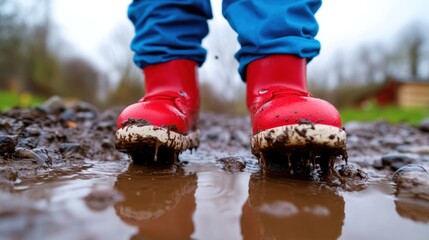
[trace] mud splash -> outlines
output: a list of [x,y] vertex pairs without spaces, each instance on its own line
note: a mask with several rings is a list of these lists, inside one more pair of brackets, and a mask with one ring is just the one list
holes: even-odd
[[427,195],[429,176],[428,133],[419,128],[406,125],[392,125],[382,122],[364,124],[356,123],[347,125],[349,162],[346,166],[340,159],[333,166],[340,177],[331,178],[293,179],[281,173],[263,174],[257,161],[250,151],[249,118],[202,114],[201,122],[201,146],[192,154],[186,151],[179,156],[179,162],[167,169],[152,169],[132,164],[127,156],[114,150],[115,111],[101,113],[87,105],[77,103],[70,106],[33,110],[14,110],[0,114],[0,235],[2,239],[289,239],[426,239],[429,234],[429,202]]

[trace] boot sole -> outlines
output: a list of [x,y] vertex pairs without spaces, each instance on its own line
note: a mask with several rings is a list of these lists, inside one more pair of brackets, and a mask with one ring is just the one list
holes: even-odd
[[[283,164],[285,161],[290,169],[291,165],[295,165],[308,165],[308,162],[312,163],[314,168],[314,162],[318,162],[322,165],[329,164],[333,164],[334,158],[341,155],[347,161],[346,142],[346,133],[343,129],[331,126],[319,124],[295,124],[278,127],[259,132],[252,137],[251,142],[251,147],[252,153],[259,159],[264,169],[266,164],[271,165],[271,163],[278,163]],[[326,171],[327,166],[322,170]]]
[[163,148],[168,149],[174,152],[179,153],[189,149],[194,149],[198,147],[199,143],[199,131],[197,130],[189,133],[185,135],[171,130],[167,128],[153,126],[151,125],[142,126],[138,125],[128,125],[128,126],[121,128],[116,131],[116,147],[119,151],[128,153],[138,151],[141,149],[150,147],[155,148]]
[[311,147],[341,150],[345,150],[346,146],[346,133],[343,129],[331,126],[318,124],[297,124],[293,125],[290,125],[274,128],[259,132],[252,137],[251,142],[252,153],[257,154],[262,151],[279,147],[294,148],[311,148]]

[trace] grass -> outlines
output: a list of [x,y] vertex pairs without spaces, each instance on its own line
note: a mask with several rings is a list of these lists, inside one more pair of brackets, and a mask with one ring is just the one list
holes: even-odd
[[43,103],[43,99],[34,96],[28,93],[17,93],[0,91],[0,110],[5,110],[9,109],[13,107],[31,107],[42,104]]
[[364,109],[348,108],[340,110],[340,112],[343,122],[357,121],[364,122],[376,121],[380,120],[384,120],[390,123],[399,123],[404,122],[409,124],[416,125],[420,124],[423,119],[429,118],[429,109],[416,108],[410,109],[401,108],[392,106],[386,107],[379,107],[374,105],[370,105],[365,107]]

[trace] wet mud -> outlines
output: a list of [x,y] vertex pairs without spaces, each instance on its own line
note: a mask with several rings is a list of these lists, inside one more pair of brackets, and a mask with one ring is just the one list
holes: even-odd
[[385,122],[363,123],[350,123],[345,126],[347,137],[348,163],[339,158],[333,159],[332,172],[326,175],[315,173],[303,179],[278,170],[264,173],[250,149],[250,118],[222,115],[202,114],[200,123],[201,143],[197,151],[187,151],[179,155],[177,163],[163,168],[133,164],[127,155],[116,150],[114,133],[118,109],[100,111],[85,102],[64,102],[58,98],[53,98],[37,109],[13,109],[0,114],[0,239],[427,239],[429,232],[429,129],[426,125],[414,126],[403,124],[392,125]]

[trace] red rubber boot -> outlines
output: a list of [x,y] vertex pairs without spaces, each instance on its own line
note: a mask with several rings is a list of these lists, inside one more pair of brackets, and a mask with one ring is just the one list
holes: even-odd
[[185,150],[190,149],[197,148],[199,144],[199,133],[197,129],[199,106],[200,102],[197,79],[197,64],[189,60],[174,60],[169,62],[151,65],[144,68],[143,70],[145,77],[146,95],[136,103],[129,106],[122,111],[118,118],[116,128],[116,148],[120,151],[125,152],[130,154],[134,161],[138,161],[147,162],[147,159],[157,161],[160,155],[165,156],[163,161],[168,161],[172,160],[172,154],[175,161],[177,154]]
[[[346,133],[341,127],[340,115],[334,106],[323,100],[315,98],[307,91],[306,82],[306,60],[292,55],[273,55],[251,62],[247,68],[247,104],[251,117],[253,129],[253,136],[251,142],[252,153],[259,158],[263,167],[267,161],[274,159],[285,162],[288,167],[292,166],[291,155],[299,155],[299,161],[302,165],[301,158],[311,160],[304,163],[316,166],[315,161],[328,156],[329,160],[322,160],[321,166],[327,167],[333,156],[341,155],[346,159]],[[278,154],[287,156],[287,161],[279,160]]]

